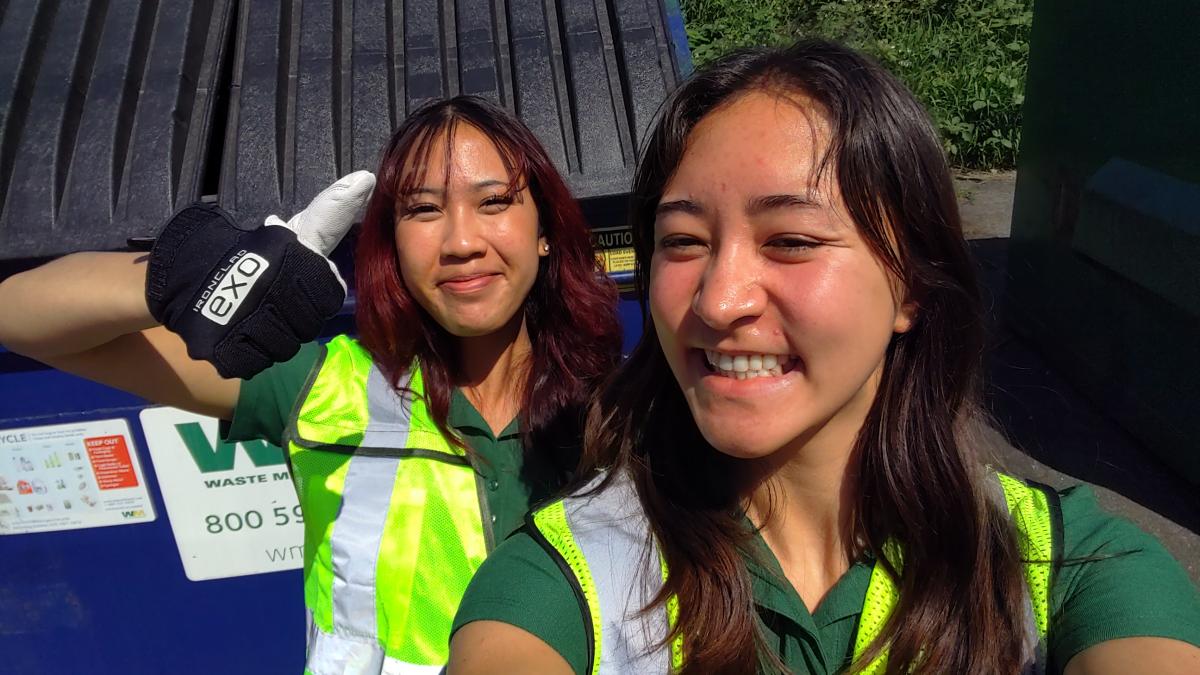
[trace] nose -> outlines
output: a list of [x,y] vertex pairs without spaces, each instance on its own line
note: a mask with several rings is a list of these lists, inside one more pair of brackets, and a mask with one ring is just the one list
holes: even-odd
[[760,283],[759,264],[751,244],[726,246],[717,248],[710,260],[692,300],[692,311],[708,326],[717,330],[729,329],[744,321],[761,315],[766,304],[766,295]]
[[483,255],[486,250],[486,241],[482,235],[482,223],[472,207],[466,206],[458,206],[447,210],[446,222],[447,226],[441,252],[443,256],[456,259],[469,259]]

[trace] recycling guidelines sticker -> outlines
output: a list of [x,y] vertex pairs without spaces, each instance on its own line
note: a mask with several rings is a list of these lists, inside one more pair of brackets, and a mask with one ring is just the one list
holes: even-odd
[[161,407],[142,410],[140,419],[186,576],[193,581],[207,580],[301,568],[303,560],[303,518],[282,450],[264,441],[224,442],[218,438],[218,420],[174,408]]
[[155,514],[127,423],[123,418],[65,424],[0,430],[0,535],[68,530],[155,521]]

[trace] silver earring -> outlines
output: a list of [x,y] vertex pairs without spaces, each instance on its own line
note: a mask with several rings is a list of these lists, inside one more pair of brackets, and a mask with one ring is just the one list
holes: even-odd
[[550,250],[550,246],[548,243],[544,243],[546,244],[543,244],[543,251],[547,254]]

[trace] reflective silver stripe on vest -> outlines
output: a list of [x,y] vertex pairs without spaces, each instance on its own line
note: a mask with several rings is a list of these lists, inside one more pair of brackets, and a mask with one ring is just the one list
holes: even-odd
[[1028,591],[1025,591],[1025,602],[1023,646],[1023,653],[1025,657],[1025,665],[1022,671],[1022,675],[1046,675],[1046,649],[1038,634],[1037,624],[1032,604]]
[[445,672],[445,666],[421,665],[406,663],[386,656],[381,675],[437,675]]
[[[602,491],[588,496],[567,498],[564,507],[571,532],[591,571],[599,603],[601,626],[592,628],[600,637],[600,670],[595,675],[626,673],[668,673],[670,652],[659,644],[669,631],[665,609],[641,613],[661,587],[662,581],[659,554],[631,481],[623,474]],[[596,486],[598,478],[583,493]]]
[[310,614],[309,627],[309,653],[305,670],[306,675],[437,675],[444,672],[444,666],[411,664],[386,656],[378,645],[338,636],[321,633],[313,630]]
[[[347,467],[342,493],[342,505],[331,533],[333,634],[325,634],[310,625],[308,669],[315,675],[384,672],[386,658],[378,637],[376,594],[376,573],[379,550],[400,458],[354,454]],[[382,372],[372,365],[367,382],[368,417],[362,446],[405,448],[408,436],[409,400],[390,386]],[[416,672],[393,669],[387,672]],[[399,385],[405,386],[409,380],[403,379]]]
[[407,372],[400,380],[397,388],[391,387],[385,375],[373,363],[368,373],[367,384],[368,420],[360,446],[370,448],[404,448],[407,444],[411,412],[411,394],[400,394],[399,389],[403,390],[408,386],[411,376],[411,371]]
[[356,455],[351,458],[345,477],[341,510],[335,522],[330,542],[334,576],[332,582],[333,624],[335,631],[377,641],[376,570],[379,549],[400,458]]
[[310,675],[376,675],[381,673],[385,658],[384,652],[377,640],[325,633],[316,628],[315,624],[311,624],[308,639],[308,654],[305,671]]

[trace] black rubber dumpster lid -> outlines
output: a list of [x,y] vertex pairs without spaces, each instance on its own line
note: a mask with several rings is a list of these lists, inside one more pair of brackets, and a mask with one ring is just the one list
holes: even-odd
[[422,102],[459,93],[478,94],[513,109],[532,127],[580,197],[607,197],[627,193],[638,145],[658,105],[691,65],[676,0],[398,0],[394,2],[175,0],[151,3],[65,0],[6,4],[0,28],[0,180],[0,261],[46,258],[77,250],[122,248],[129,237],[152,234],[176,207],[208,195],[247,220],[294,212],[337,176],[360,168],[375,169],[383,143],[404,115]]

